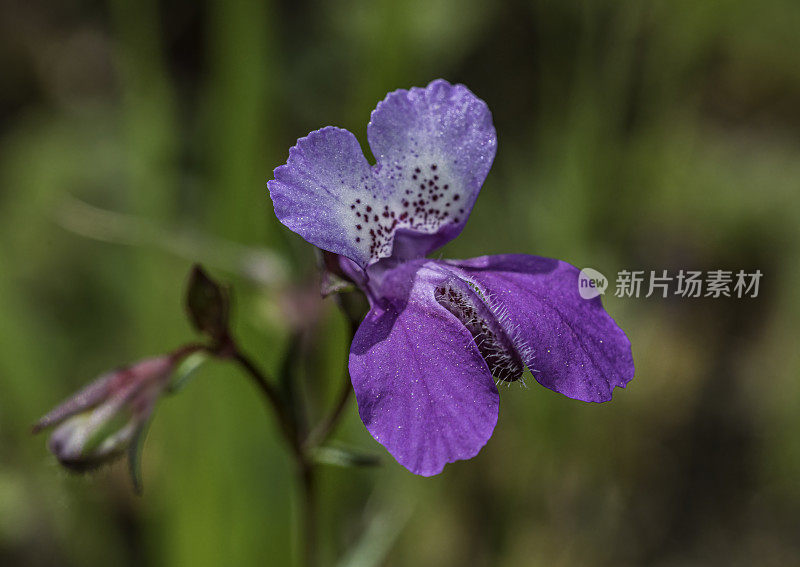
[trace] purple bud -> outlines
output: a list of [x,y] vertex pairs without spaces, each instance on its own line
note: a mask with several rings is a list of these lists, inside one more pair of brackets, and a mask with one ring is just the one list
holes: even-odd
[[50,438],[48,447],[63,465],[74,470],[88,470],[113,460],[126,450],[137,433],[146,425],[156,403],[168,386],[170,376],[175,367],[190,350],[182,349],[172,354],[142,360],[130,366],[121,368],[105,374],[49,412],[33,428],[34,433],[51,426],[57,426]]

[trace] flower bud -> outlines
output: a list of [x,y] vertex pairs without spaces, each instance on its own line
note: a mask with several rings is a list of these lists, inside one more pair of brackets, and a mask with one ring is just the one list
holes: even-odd
[[142,360],[130,366],[118,369],[102,376],[55,408],[41,419],[33,428],[34,432],[57,425],[49,440],[49,449],[66,468],[82,471],[89,470],[113,460],[124,453],[138,433],[145,427],[157,401],[167,388],[170,375],[178,362],[189,352],[185,348],[172,354]]
[[227,288],[215,281],[205,272],[201,266],[196,264],[192,269],[187,287],[185,300],[187,312],[192,325],[199,331],[215,341],[223,341],[228,334],[230,301],[229,292]]

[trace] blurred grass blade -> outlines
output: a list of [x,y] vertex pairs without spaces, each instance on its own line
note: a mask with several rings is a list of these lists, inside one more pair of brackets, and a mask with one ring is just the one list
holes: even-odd
[[148,246],[162,250],[184,259],[201,263],[243,276],[261,285],[272,286],[280,285],[286,281],[288,268],[282,256],[267,248],[246,246],[230,241],[201,234],[191,230],[169,230],[143,217],[111,211],[97,207],[70,196],[64,196],[55,213],[56,221],[64,228],[79,235],[101,241],[133,246]]
[[381,460],[375,455],[355,451],[344,447],[323,446],[313,449],[312,457],[316,463],[343,467],[367,467],[378,466]]
[[337,564],[337,567],[378,567],[385,564],[386,559],[394,544],[411,516],[412,508],[407,502],[395,502],[375,512],[369,520],[366,528],[358,541]]

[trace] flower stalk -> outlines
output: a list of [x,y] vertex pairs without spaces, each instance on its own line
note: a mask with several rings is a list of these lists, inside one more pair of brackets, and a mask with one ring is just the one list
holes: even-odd
[[[193,266],[186,294],[187,314],[194,327],[207,338],[206,342],[187,344],[164,355],[148,358],[105,374],[69,398],[38,421],[33,428],[34,433],[55,426],[48,446],[65,468],[81,472],[88,471],[115,460],[128,451],[131,474],[136,491],[140,492],[139,452],[156,403],[172,389],[170,377],[182,361],[194,353],[202,352],[214,358],[236,364],[257,388],[274,418],[293,458],[296,481],[299,491],[302,566],[312,567],[318,564],[317,536],[318,532],[316,468],[316,454],[340,421],[350,397],[349,377],[345,371],[346,378],[331,410],[309,434],[304,423],[305,408],[295,408],[296,398],[292,391],[292,371],[298,359],[301,333],[296,333],[281,369],[281,382],[274,381],[239,345],[230,330],[230,295],[228,289],[217,283],[199,266]],[[352,316],[348,316],[351,337],[358,323]]]

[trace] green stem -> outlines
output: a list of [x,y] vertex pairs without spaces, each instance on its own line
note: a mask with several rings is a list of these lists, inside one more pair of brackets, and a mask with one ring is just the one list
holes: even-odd
[[250,358],[239,350],[232,339],[228,339],[224,356],[236,361],[245,371],[262,393],[268,404],[273,410],[279,422],[283,433],[294,455],[299,487],[301,491],[300,503],[301,513],[302,564],[306,567],[315,567],[317,563],[317,524],[316,487],[314,466],[300,438],[299,429],[293,413],[265,373],[260,370]]
[[[214,354],[236,361],[245,371],[259,389],[278,419],[283,433],[293,452],[301,495],[300,501],[302,551],[301,564],[307,567],[315,567],[319,560],[317,549],[318,533],[316,472],[311,454],[314,448],[326,442],[340,421],[346,406],[352,395],[352,388],[346,359],[342,383],[333,410],[303,440],[298,413],[293,410],[270,379],[255,364],[251,359],[240,350],[232,338],[227,337]],[[350,339],[352,340],[358,325],[356,318],[348,316]],[[286,361],[283,373],[288,372],[288,365],[292,361]]]
[[302,520],[302,565],[309,567],[315,567],[318,563],[317,547],[318,535],[316,477],[314,465],[308,461],[304,461],[301,468],[302,504],[301,508]]
[[310,449],[322,445],[330,438],[341,418],[353,391],[352,385],[350,380],[349,373],[345,371],[343,381],[334,406],[330,413],[314,429],[308,436],[305,443],[305,447]]
[[247,373],[262,393],[265,399],[274,412],[283,433],[298,462],[302,464],[306,459],[297,431],[297,426],[293,421],[291,413],[275,387],[267,377],[253,362],[250,358],[239,350],[231,341],[232,352],[229,357],[238,363]]
[[[343,376],[339,392],[332,410],[311,432],[307,437],[304,445],[308,449],[312,449],[325,443],[334,432],[353,393],[353,389],[349,372],[349,361],[346,354]],[[358,322],[348,316],[349,330],[349,339],[347,346],[349,355],[349,348],[358,326]]]

